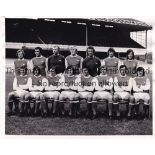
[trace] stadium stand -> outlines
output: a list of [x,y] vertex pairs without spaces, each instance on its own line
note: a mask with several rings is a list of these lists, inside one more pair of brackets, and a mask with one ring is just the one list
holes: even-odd
[[53,20],[48,21],[43,19],[33,20],[35,19],[6,19],[6,42],[12,42],[35,43],[52,44],[73,45],[77,45],[86,46],[86,24],[87,26],[87,35],[88,33],[87,45],[99,46],[110,47],[108,46],[117,47],[144,48],[144,47],[130,38],[130,32],[135,31],[142,31],[151,29],[152,27],[142,22],[136,20],[130,19],[108,19],[102,18],[104,19],[54,19],[54,22],[49,22]]

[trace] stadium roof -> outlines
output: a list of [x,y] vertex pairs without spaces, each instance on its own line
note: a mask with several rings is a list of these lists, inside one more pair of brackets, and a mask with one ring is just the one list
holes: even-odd
[[90,19],[84,18],[55,18],[49,19],[51,18],[47,18],[43,20],[51,21],[53,22],[54,21],[63,21],[65,23],[66,20],[66,23],[70,23],[75,22],[83,24],[81,25],[90,24],[94,24],[94,26],[101,26],[110,27],[121,28],[125,28],[131,31],[136,31],[151,30],[152,28],[152,26],[146,23],[135,19],[129,18],[88,18]]
[[124,29],[130,31],[138,31],[151,30],[152,28],[152,26],[146,23],[135,19],[129,18],[34,18],[36,19],[32,18],[6,18],[6,21],[9,21],[7,20],[17,23],[20,21],[32,21],[30,22],[42,21],[53,22],[70,24],[75,23],[73,24],[89,25],[96,26],[100,26],[119,29]]

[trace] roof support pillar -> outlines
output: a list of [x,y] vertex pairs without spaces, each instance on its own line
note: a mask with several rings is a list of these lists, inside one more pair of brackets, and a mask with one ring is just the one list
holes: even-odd
[[146,32],[145,39],[145,48],[147,48],[147,30],[144,32]]
[[88,46],[88,25],[86,23],[86,46]]

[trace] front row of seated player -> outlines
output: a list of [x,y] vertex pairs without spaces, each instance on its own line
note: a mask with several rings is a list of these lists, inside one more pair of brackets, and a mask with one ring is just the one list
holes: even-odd
[[[112,118],[115,112],[117,117],[120,118],[120,104],[126,102],[128,111],[127,116],[131,117],[134,109],[137,113],[141,113],[147,114],[149,109],[150,101],[150,97],[148,92],[150,88],[150,80],[145,77],[145,73],[144,68],[140,67],[137,70],[137,77],[133,78],[126,75],[126,71],[127,69],[125,65],[120,65],[120,73],[113,78],[106,74],[107,70],[105,66],[101,66],[100,71],[100,75],[94,77],[90,76],[87,68],[82,68],[82,75],[73,75],[73,67],[68,67],[66,73],[62,75],[57,75],[54,67],[50,69],[49,74],[46,78],[41,76],[39,67],[35,67],[33,70],[33,74],[30,78],[26,73],[26,69],[21,67],[20,71],[20,75],[14,78],[13,87],[14,91],[9,93],[8,98],[8,102],[9,110],[8,114],[9,116],[15,113],[19,113],[20,117],[26,114],[35,116],[39,114],[40,108],[41,106],[41,113],[42,117],[46,117],[49,112],[54,116],[57,115],[63,116],[65,113],[64,102],[69,103],[69,116],[78,116],[80,113],[80,104],[81,100],[85,99],[87,104],[86,116],[88,117],[95,118],[97,113],[97,103],[100,101],[107,103],[109,117]],[[144,104],[139,104],[142,100]],[[130,92],[133,90],[133,93]]]

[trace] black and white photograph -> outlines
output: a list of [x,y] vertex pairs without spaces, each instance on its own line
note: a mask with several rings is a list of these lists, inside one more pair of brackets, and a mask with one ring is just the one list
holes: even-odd
[[5,18],[5,135],[77,135],[81,136],[106,135],[153,135],[153,124],[152,120],[153,116],[153,101],[152,96],[153,82],[152,77],[153,73],[152,66],[152,34],[153,26],[149,20],[146,21],[138,18],[119,17],[87,18],[31,18]]

